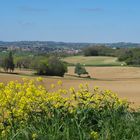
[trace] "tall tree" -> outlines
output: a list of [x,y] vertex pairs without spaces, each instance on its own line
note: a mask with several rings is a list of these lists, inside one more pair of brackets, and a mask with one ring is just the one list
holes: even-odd
[[15,67],[14,62],[14,61],[13,57],[12,52],[9,52],[8,56],[4,58],[6,59],[3,60],[3,65],[2,65],[4,70],[7,72],[10,70],[10,72],[13,72]]

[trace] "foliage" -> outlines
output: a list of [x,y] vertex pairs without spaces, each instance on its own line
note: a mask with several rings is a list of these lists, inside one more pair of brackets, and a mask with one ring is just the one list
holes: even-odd
[[85,68],[86,67],[84,67],[79,63],[77,63],[75,67],[75,73],[79,75],[79,76],[83,74],[88,74],[88,73]]
[[13,52],[9,52],[8,56],[4,58],[4,60],[2,62],[2,66],[5,71],[8,72],[9,69],[11,73],[12,70],[13,72],[15,67],[13,58],[12,53]]
[[48,56],[46,55],[41,55],[43,56],[37,55],[30,55],[32,54],[27,55],[26,52],[24,56],[23,54],[20,56],[16,56],[14,57],[15,67],[18,68],[23,69],[21,68],[32,69],[37,69],[39,65],[45,62],[46,63],[48,59]]
[[59,59],[60,58],[54,57],[49,57],[47,62],[40,63],[38,66],[37,70],[37,74],[42,75],[57,76],[64,76],[65,72],[67,72],[67,68],[66,64]]
[[46,75],[47,67],[48,66],[47,62],[38,62],[40,63],[36,63],[35,67],[33,68],[37,70],[37,74],[40,75]]
[[29,68],[27,69],[31,68],[31,64],[32,64],[34,60],[32,58],[28,57],[18,57],[20,58],[16,58],[15,67],[16,65],[16,67],[21,69],[22,68]]
[[[22,83],[12,81],[7,84],[0,83],[0,138],[8,140],[14,139],[15,140],[31,140],[29,139],[38,140],[64,140],[62,139],[71,140],[106,140],[104,139],[110,140],[114,139],[119,140],[128,139],[132,140],[135,139],[137,140],[140,136],[139,132],[140,126],[140,114],[130,113],[128,106],[129,105],[127,101],[119,99],[117,95],[108,90],[100,91],[96,86],[93,91],[89,91],[89,88],[87,84],[84,85],[80,84],[77,91],[72,87],[68,90],[64,89],[62,81],[58,81],[58,85],[53,85],[47,91],[43,85],[43,80],[40,76],[36,81],[34,80],[23,79]],[[57,86],[57,90],[53,88]]]
[[124,61],[129,65],[140,65],[140,48],[133,48],[129,49],[124,49],[126,50],[121,53],[120,54],[118,59],[120,60],[118,61]]
[[89,46],[91,47],[87,47],[83,49],[83,52],[85,56],[115,56],[115,51],[117,50],[115,50],[112,48],[111,48],[104,46]]

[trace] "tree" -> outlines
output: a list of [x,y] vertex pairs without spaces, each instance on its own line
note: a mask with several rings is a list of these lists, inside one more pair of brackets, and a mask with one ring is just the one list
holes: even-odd
[[64,75],[67,71],[67,67],[65,63],[60,60],[59,58],[55,57],[50,57],[48,60],[48,67],[46,75],[47,73],[47,75],[58,76],[64,76]]
[[67,71],[67,65],[58,58],[56,57],[50,57],[47,62],[42,62],[39,64],[38,65],[36,69],[37,69],[37,74],[41,75],[56,76],[64,76],[64,75]]
[[40,62],[40,63],[35,66],[37,67],[33,67],[37,70],[37,74],[40,75],[46,75],[47,68],[47,64],[42,62]]
[[35,61],[33,60],[29,57],[24,58],[26,57],[18,57],[20,58],[16,58],[15,63],[15,65],[16,67],[21,69],[22,68],[29,68],[27,69],[31,68],[31,64]]
[[79,75],[80,78],[80,75],[84,74],[88,74],[88,73],[85,68],[86,67],[84,67],[79,63],[77,63],[75,67],[75,73]]
[[4,71],[8,72],[9,69],[11,73],[12,72],[13,72],[15,67],[13,57],[12,52],[9,52],[8,56],[4,58],[2,65],[2,66],[4,70]]

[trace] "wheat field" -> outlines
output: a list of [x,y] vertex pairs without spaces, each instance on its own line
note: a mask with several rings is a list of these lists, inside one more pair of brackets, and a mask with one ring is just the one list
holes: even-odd
[[[56,77],[44,76],[43,79],[44,79],[42,84],[46,86],[46,88],[49,88],[52,83],[54,84],[57,83],[58,80],[62,80],[63,84],[63,85],[66,89],[72,87],[73,87],[77,88],[80,83],[84,83],[82,84],[88,83],[91,90],[94,86],[98,86],[102,89],[107,89],[111,90],[119,95],[119,97],[129,99],[127,100],[133,103],[135,103],[131,105],[136,107],[140,106],[140,68],[134,67],[86,67],[87,71],[88,71],[90,76],[91,76],[91,79],[85,78],[81,78],[77,77],[74,73],[74,67],[69,67],[68,69],[68,73],[64,76],[66,77]],[[7,83],[8,81],[15,80],[22,81],[23,76],[24,77],[30,78],[34,78],[37,76],[32,76],[32,72],[30,71],[25,71],[27,70],[22,71],[16,70],[15,72],[19,73],[18,75],[16,74],[7,74],[1,73],[0,76],[0,82],[2,82]]]

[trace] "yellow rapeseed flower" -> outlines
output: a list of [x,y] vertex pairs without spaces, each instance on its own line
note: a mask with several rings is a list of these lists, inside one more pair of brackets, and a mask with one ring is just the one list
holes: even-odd
[[55,85],[53,84],[51,84],[51,88],[54,89],[55,87]]
[[56,83],[60,86],[62,86],[62,81],[60,80]]
[[35,133],[32,134],[32,139],[35,140],[37,139],[38,135]]
[[98,140],[99,134],[98,136],[98,132],[92,131],[90,134],[91,138],[94,140]]
[[43,80],[43,78],[42,77],[38,77],[36,80],[38,81],[36,82],[42,82]]

